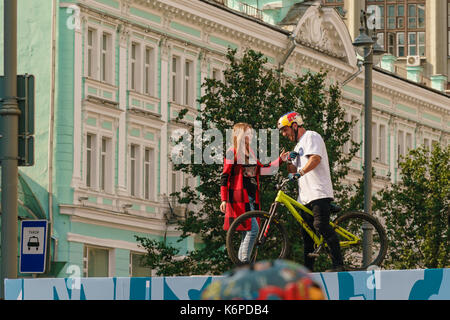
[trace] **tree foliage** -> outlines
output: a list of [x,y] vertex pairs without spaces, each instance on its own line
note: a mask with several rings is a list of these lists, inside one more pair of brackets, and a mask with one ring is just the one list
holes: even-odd
[[[246,51],[241,58],[237,58],[236,51],[229,49],[227,56],[229,66],[224,72],[224,82],[206,78],[202,85],[206,92],[198,101],[204,108],[198,115],[197,119],[201,124],[204,131],[214,127],[222,132],[222,136],[226,138],[226,129],[230,129],[235,122],[248,122],[258,133],[258,129],[275,129],[278,118],[289,111],[296,111],[302,115],[307,129],[316,131],[322,135],[326,144],[332,173],[332,180],[337,200],[347,198],[349,190],[343,187],[340,182],[348,174],[348,163],[359,148],[357,144],[350,141],[350,122],[344,121],[344,110],[340,103],[340,90],[338,84],[327,85],[327,74],[323,72],[306,74],[293,79],[285,76],[282,69],[271,69],[266,66],[267,60],[262,53],[251,50]],[[177,193],[180,202],[187,204],[189,209],[184,220],[178,221],[178,227],[182,233],[181,240],[194,235],[201,240],[195,250],[188,252],[182,259],[174,259],[179,251],[164,243],[143,238],[136,238],[148,252],[147,263],[161,275],[220,274],[232,267],[226,252],[225,243],[226,232],[222,229],[224,216],[219,210],[220,200],[220,177],[222,170],[222,163],[207,165],[203,164],[178,164],[175,168],[198,178],[199,184],[194,191],[185,187],[182,193]],[[262,210],[268,210],[276,195],[275,184],[283,177],[287,176],[286,166],[282,166],[276,175],[261,177],[261,195]],[[302,248],[298,246],[296,240],[300,237],[299,226],[290,215],[284,213],[283,218],[291,236],[293,249],[291,259],[301,263],[303,258]],[[280,149],[293,150],[295,145],[280,136]],[[351,152],[347,154],[342,153],[342,147],[347,142],[351,144]],[[296,197],[297,192],[295,184],[290,184],[288,193]],[[212,142],[204,139],[203,148]],[[181,120],[188,110],[184,110],[179,116]],[[274,150],[268,152],[275,158]],[[190,133],[194,135],[194,127]]]
[[435,144],[432,151],[422,147],[410,151],[408,155],[398,164],[401,171],[401,181],[386,188],[380,192],[374,204],[374,209],[381,213],[386,226],[389,243],[389,248],[385,266],[389,268],[401,269],[422,268],[441,268],[450,266],[450,228],[449,224],[450,204],[450,146],[445,147]]

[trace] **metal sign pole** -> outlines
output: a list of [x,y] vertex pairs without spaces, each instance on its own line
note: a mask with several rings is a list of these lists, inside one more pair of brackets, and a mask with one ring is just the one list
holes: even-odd
[[4,299],[4,280],[17,278],[18,231],[18,126],[20,111],[18,106],[17,91],[17,0],[4,0],[4,49],[5,93],[0,111],[0,115],[2,135],[0,139],[0,155],[2,172],[1,183],[2,187],[1,202],[2,206],[1,225],[1,267],[0,290],[0,298]]

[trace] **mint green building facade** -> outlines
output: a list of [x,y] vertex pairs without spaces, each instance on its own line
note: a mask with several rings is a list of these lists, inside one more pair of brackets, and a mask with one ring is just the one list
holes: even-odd
[[[19,0],[18,73],[30,73],[36,76],[36,166],[20,169],[21,176],[34,194],[51,226],[51,275],[61,277],[73,275],[120,277],[134,275],[149,275],[152,271],[139,265],[138,257],[145,251],[137,245],[134,235],[144,236],[176,243],[183,254],[198,245],[194,237],[177,244],[179,233],[171,221],[182,216],[185,209],[167,196],[187,185],[194,186],[199,182],[193,178],[172,170],[169,159],[171,134],[192,124],[201,107],[196,101],[202,94],[201,81],[208,77],[222,79],[226,63],[225,55],[228,47],[237,48],[240,55],[247,47],[262,51],[268,59],[268,68],[274,68],[285,59],[291,43],[288,31],[275,26],[282,18],[278,2],[286,9],[295,1],[259,1],[271,15],[261,23],[247,17],[237,1],[232,9],[199,0],[88,0],[70,1],[48,0]],[[448,96],[395,77],[381,69],[374,72],[374,92],[375,152],[374,167],[377,173],[374,185],[375,190],[400,177],[397,166],[398,156],[408,149],[422,144],[449,143],[450,122]],[[307,10],[296,25],[291,26],[299,44],[285,60],[285,74],[294,76],[309,71],[329,70],[330,83],[344,81],[357,71],[356,58],[347,28],[338,13],[331,8],[319,9],[312,7]],[[363,79],[362,74],[342,88],[342,102],[348,111],[348,119],[363,119]],[[352,161],[353,172],[348,176],[348,183],[354,183],[362,174],[363,159],[361,154]],[[362,141],[363,124],[360,120],[352,133],[355,141]],[[187,124],[173,121],[183,108],[188,108]],[[389,59],[383,62],[389,69]]]

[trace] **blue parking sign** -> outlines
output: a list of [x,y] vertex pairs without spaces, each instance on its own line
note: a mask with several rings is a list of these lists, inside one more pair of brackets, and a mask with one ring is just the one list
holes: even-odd
[[48,220],[23,220],[21,226],[20,264],[20,273],[44,273],[46,265],[47,237]]

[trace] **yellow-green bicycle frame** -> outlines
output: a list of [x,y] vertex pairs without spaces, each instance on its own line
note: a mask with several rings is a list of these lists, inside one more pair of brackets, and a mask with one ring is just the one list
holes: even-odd
[[[307,233],[313,240],[316,246],[320,246],[324,241],[322,236],[318,237],[313,231],[294,207],[295,206],[299,208],[308,214],[313,215],[312,211],[302,204],[287,195],[280,189],[274,202],[282,203],[285,206],[305,230]],[[345,240],[340,242],[341,249],[343,248],[360,243],[361,239],[355,235],[343,228],[337,225],[330,221],[330,224],[338,235],[342,236]]]

